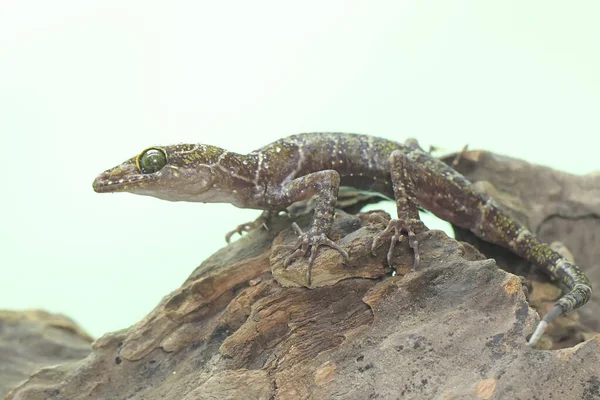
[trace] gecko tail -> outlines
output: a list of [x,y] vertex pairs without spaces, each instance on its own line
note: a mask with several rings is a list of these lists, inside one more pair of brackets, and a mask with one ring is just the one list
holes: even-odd
[[563,308],[557,303],[544,317],[537,326],[534,332],[530,338],[528,342],[528,346],[534,346],[539,340],[545,331],[548,325],[554,321],[555,319],[563,314]]
[[[587,279],[583,274],[580,274],[577,279],[578,283],[575,283],[570,291],[558,300],[558,301],[537,326],[528,343],[531,346],[535,345],[540,339],[548,325],[558,318],[560,316],[568,313],[575,309],[580,307],[590,299],[592,290],[591,285]],[[573,268],[567,271],[573,272]],[[572,277],[577,275],[571,274]],[[574,264],[568,264],[572,266]]]

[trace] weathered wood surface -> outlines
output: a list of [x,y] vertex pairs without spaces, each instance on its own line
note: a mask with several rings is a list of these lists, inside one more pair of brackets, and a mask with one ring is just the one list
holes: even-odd
[[62,315],[54,314],[39,310],[15,311],[0,310],[0,397],[4,397],[10,389],[26,379],[33,373],[43,367],[68,362],[73,362],[85,358],[91,351],[91,345],[92,339],[70,319]]
[[[580,325],[572,318],[563,318],[561,332],[554,332],[555,345],[572,345],[586,337],[585,332],[600,332],[600,172],[583,175],[573,175],[542,166],[484,151],[471,151],[462,154],[459,162],[455,167],[482,190],[494,197],[511,215],[523,222],[544,241],[555,244],[571,253],[577,263],[590,279],[595,290],[589,303],[578,311]],[[548,311],[553,300],[557,299],[560,293],[554,286],[546,284],[549,280],[526,263],[512,256],[502,249],[485,243],[468,232],[457,230],[457,238],[474,244],[487,255],[495,257],[503,268],[524,276],[531,280],[534,289],[532,293],[532,304]],[[452,162],[454,156],[448,156],[445,161]]]
[[[305,262],[300,259],[284,270],[280,254],[271,253],[272,245],[295,242],[288,216],[279,216],[267,231],[256,231],[219,251],[203,263],[178,290],[164,297],[156,308],[130,329],[107,334],[93,343],[93,353],[80,362],[43,368],[9,394],[8,399],[283,399],[345,399],[388,398],[490,399],[571,398],[590,400],[600,398],[600,336],[584,331],[574,315],[568,338],[570,344],[588,338],[574,347],[551,351],[530,349],[525,342],[539,320],[536,312],[529,307],[521,278],[504,271],[468,244],[455,241],[437,230],[420,233],[421,266],[412,272],[412,254],[405,243],[398,247],[395,272],[385,264],[386,246],[373,257],[369,250],[374,235],[384,227],[364,213],[355,216],[339,211],[331,235],[349,252],[350,262],[342,267],[338,252],[324,247],[317,258],[313,272],[313,288],[305,288]],[[490,178],[503,204],[513,205],[518,217],[543,235],[554,234],[571,249],[576,259],[594,277],[593,251],[579,241],[598,237],[596,225],[583,226],[574,243],[547,225],[558,213],[569,221],[586,219],[564,217],[594,215],[595,211],[576,204],[574,192],[599,191],[594,185],[565,189],[565,182],[559,182],[550,196],[542,196],[543,187],[534,186],[544,178],[531,179],[526,189],[537,188],[539,197],[530,203],[519,198],[525,189],[510,195],[517,186],[510,170],[494,169],[503,175],[497,182]],[[484,156],[465,154],[459,166],[471,175]],[[558,294],[549,284],[546,292],[535,280],[532,295],[536,300]],[[559,207],[561,196],[569,191],[574,197],[565,209]],[[514,264],[504,253],[494,253],[499,264]],[[556,329],[543,344],[556,347]],[[535,168],[521,163],[520,176]],[[302,216],[297,221],[304,229],[310,218]],[[555,200],[558,212],[543,204]],[[498,158],[500,163],[512,165],[516,160]],[[597,304],[590,304],[589,314],[598,313]]]

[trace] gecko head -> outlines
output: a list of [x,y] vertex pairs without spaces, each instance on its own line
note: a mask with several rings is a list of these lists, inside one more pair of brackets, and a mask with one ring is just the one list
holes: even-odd
[[[212,187],[213,177],[211,165],[218,148],[212,148],[207,152],[203,145],[173,145],[175,146],[153,147],[147,148],[137,155],[117,166],[102,173],[94,180],[93,185],[94,190],[99,193],[116,192],[127,192],[156,197],[162,199],[174,201],[204,201],[205,194]],[[204,148],[199,150],[200,146]]]

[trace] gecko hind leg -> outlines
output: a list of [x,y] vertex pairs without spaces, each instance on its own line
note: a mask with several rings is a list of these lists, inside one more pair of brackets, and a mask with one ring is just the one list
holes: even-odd
[[[410,150],[402,154],[392,155],[392,178],[397,177],[405,184],[408,192],[417,188],[418,198],[427,209],[439,217],[458,226],[468,229],[479,237],[489,242],[501,245],[546,271],[552,277],[563,284],[568,290],[538,325],[529,341],[529,345],[533,346],[540,338],[549,324],[560,316],[580,307],[589,301],[592,291],[591,283],[578,266],[555,251],[547,244],[542,242],[525,227],[503,212],[490,197],[475,190],[472,184],[465,177],[442,162],[423,152],[415,141],[405,144]],[[402,177],[402,171],[411,178]],[[395,190],[396,200],[398,195]]]
[[404,233],[408,238],[409,246],[413,249],[414,255],[414,263],[413,268],[417,268],[420,261],[419,245],[416,235],[426,229],[418,214],[418,204],[416,198],[414,181],[410,173],[410,162],[407,158],[405,153],[401,151],[394,151],[390,156],[389,160],[391,168],[391,177],[396,205],[398,218],[390,220],[386,228],[376,236],[372,243],[371,250],[374,255],[382,239],[391,235],[387,258],[388,265],[393,266],[393,255],[396,244],[404,239]]

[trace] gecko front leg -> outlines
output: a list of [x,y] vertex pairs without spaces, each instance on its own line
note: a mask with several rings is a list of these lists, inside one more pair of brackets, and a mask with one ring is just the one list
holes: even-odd
[[414,255],[414,263],[413,268],[417,268],[420,261],[418,242],[416,238],[416,234],[427,229],[419,218],[417,201],[415,193],[414,182],[406,166],[407,160],[404,152],[397,150],[392,153],[389,159],[391,167],[391,177],[396,205],[398,218],[390,220],[386,228],[374,238],[371,249],[373,255],[383,239],[391,235],[387,256],[388,265],[392,266],[394,250],[397,243],[403,240],[404,234],[408,237],[409,247],[413,249]]
[[327,236],[333,222],[340,181],[338,172],[331,170],[323,170],[300,177],[284,185],[281,194],[288,204],[309,198],[314,196],[315,202],[314,216],[313,221],[308,231],[303,232],[297,224],[293,222],[292,227],[298,235],[297,241],[292,245],[280,245],[275,247],[273,251],[287,250],[291,252],[284,260],[284,267],[289,266],[295,259],[305,256],[310,251],[306,275],[308,284],[311,284],[311,269],[317,254],[319,245],[325,245],[335,249],[340,253],[346,262],[348,258],[348,253]]

